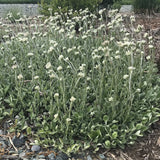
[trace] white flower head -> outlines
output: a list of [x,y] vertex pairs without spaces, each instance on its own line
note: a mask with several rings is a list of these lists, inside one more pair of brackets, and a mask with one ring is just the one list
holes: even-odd
[[35,90],[40,90],[40,87],[39,86],[35,86]]
[[113,102],[113,97],[110,97],[108,100],[111,102],[112,100]]
[[55,78],[56,77],[55,74],[51,73],[53,74],[49,75],[50,78]]
[[46,65],[46,69],[49,69],[51,67],[51,63],[49,61]]
[[139,89],[136,89],[137,92],[141,92],[141,89],[137,88]]
[[38,77],[40,76],[35,76],[34,78],[35,80],[40,78]]
[[20,74],[16,77],[20,80],[23,79],[23,75],[21,74]]
[[61,61],[64,57],[63,55],[59,55],[58,59]]
[[151,56],[147,56],[146,59],[149,60],[151,59]]
[[59,93],[55,93],[54,96],[55,99],[59,97]]
[[54,49],[52,46],[48,49],[48,53],[51,53]]
[[69,122],[72,120],[69,118],[67,118],[66,121]]
[[155,46],[152,45],[147,46],[150,48],[148,49],[151,49]]
[[18,65],[14,65],[10,68],[14,69],[18,68]]
[[35,54],[31,53],[28,53],[27,56],[33,56]]
[[57,69],[57,71],[61,71],[63,69],[62,66],[58,66]]
[[125,75],[124,74],[123,79],[127,79],[129,76],[130,75]]
[[128,71],[132,71],[136,68],[132,66],[131,66],[127,68],[130,70]]
[[85,77],[85,73],[81,72],[80,73],[79,71],[78,76],[81,78]]
[[54,118],[57,119],[58,117],[58,113],[54,115]]
[[70,99],[71,102],[73,102],[77,99],[76,98],[72,96]]

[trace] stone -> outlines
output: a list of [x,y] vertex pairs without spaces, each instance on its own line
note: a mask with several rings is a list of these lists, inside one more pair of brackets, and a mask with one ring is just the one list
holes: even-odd
[[2,129],[1,131],[0,129],[0,135],[3,135],[4,134]]
[[23,159],[23,156],[24,158],[26,154],[25,153],[25,152],[21,152],[19,155],[19,157]]
[[52,153],[48,155],[49,160],[55,160],[56,159],[54,154]]
[[32,152],[39,152],[41,148],[40,147],[39,145],[33,145],[31,148]]
[[16,146],[14,147],[23,147],[21,146],[25,145],[25,138],[23,137],[22,139],[21,137],[19,138],[15,136],[14,136],[12,140],[14,145]]
[[102,154],[99,154],[100,159],[103,160],[107,158]]
[[87,160],[92,160],[91,156],[89,154],[87,157]]
[[125,14],[129,13],[132,13],[133,9],[133,6],[131,5],[122,5],[120,9],[119,13],[127,13]]

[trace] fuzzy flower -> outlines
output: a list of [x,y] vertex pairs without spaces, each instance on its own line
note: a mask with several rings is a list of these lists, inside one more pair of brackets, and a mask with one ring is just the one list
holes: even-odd
[[136,68],[132,66],[131,66],[127,68],[130,70],[128,71],[132,71]]
[[35,86],[35,90],[40,90],[40,87],[39,86]]
[[153,45],[150,45],[148,46],[150,50],[151,49],[153,48]]
[[14,69],[18,68],[18,65],[14,65],[10,68]]
[[59,93],[55,93],[54,96],[55,99],[59,97]]
[[78,76],[81,78],[85,77],[85,73],[81,72],[80,73],[79,71]]
[[108,100],[111,102],[112,100],[113,102],[113,97],[110,97]]
[[34,78],[35,80],[40,78],[38,77],[40,76],[35,76]]
[[59,55],[58,59],[61,61],[64,57],[63,55]]
[[69,118],[67,118],[66,121],[69,122],[72,120]]
[[28,53],[27,56],[33,56],[35,54],[31,53]]
[[51,67],[51,63],[49,61],[46,65],[46,69],[49,69]]
[[60,67],[57,67],[57,71],[61,71],[63,69],[62,66],[58,66]]
[[54,49],[52,46],[48,49],[48,53],[51,53]]
[[57,119],[58,117],[58,113],[54,115],[54,118]]
[[23,75],[21,74],[20,74],[16,77],[20,80],[23,79]]
[[149,60],[151,59],[151,56],[147,56],[146,59]]
[[124,74],[123,79],[127,79],[129,76],[130,75],[125,75]]
[[76,98],[72,96],[70,99],[71,102],[73,102],[77,99]]

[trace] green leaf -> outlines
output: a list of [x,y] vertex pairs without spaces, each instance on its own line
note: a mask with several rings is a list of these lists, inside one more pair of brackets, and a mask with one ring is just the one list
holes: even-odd
[[111,146],[111,142],[108,140],[105,141],[106,148],[110,148]]
[[115,139],[118,137],[118,133],[117,132],[113,132],[112,134],[112,138]]
[[103,118],[104,122],[107,123],[109,118],[107,115],[104,115]]
[[31,133],[31,128],[29,127],[27,127],[27,135],[30,135]]

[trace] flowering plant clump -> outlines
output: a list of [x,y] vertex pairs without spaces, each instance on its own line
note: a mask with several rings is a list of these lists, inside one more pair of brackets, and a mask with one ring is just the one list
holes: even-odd
[[[147,33],[141,32],[143,26],[134,27],[134,17],[131,17],[130,30],[126,28],[123,22],[123,17],[113,10],[108,13],[109,21],[104,20],[104,10],[102,10],[96,15],[92,14],[87,9],[80,11],[73,17],[67,14],[54,13],[56,14],[45,19],[42,15],[32,19],[29,17],[22,17],[20,21],[16,19],[16,28],[11,29],[8,24],[3,24],[6,33],[5,37],[0,45],[0,102],[1,106],[0,111],[0,120],[8,116],[14,120],[18,114],[19,119],[14,122],[14,127],[10,130],[26,130],[28,134],[32,134],[38,141],[41,145],[47,146],[52,145],[69,153],[78,151],[80,149],[84,150],[93,147],[97,152],[100,147],[109,148],[122,147],[126,144],[133,144],[137,137],[142,136],[152,123],[158,120],[159,115],[160,89],[160,80],[154,60],[154,50],[152,37]],[[145,46],[148,46],[149,53],[147,59],[144,52]]]

